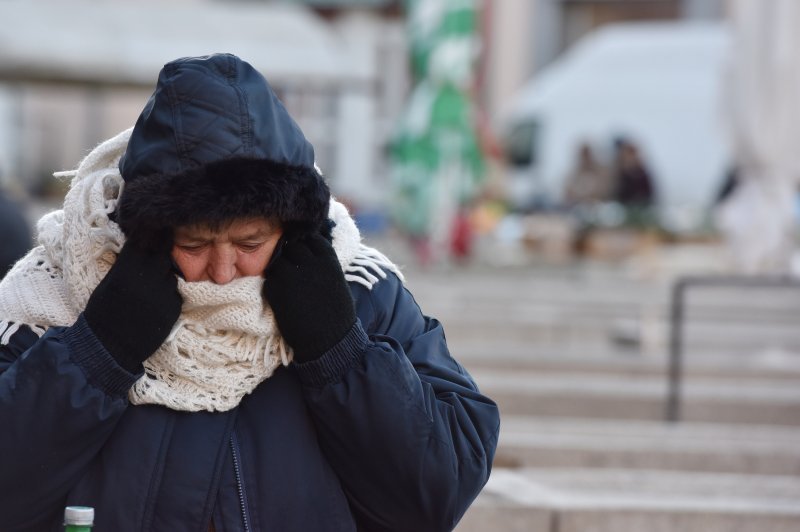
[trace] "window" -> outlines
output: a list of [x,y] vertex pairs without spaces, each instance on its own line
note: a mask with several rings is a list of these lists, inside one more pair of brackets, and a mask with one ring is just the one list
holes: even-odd
[[529,166],[537,162],[536,146],[539,129],[539,124],[534,121],[518,122],[513,125],[506,139],[505,147],[506,159],[513,166],[518,167]]

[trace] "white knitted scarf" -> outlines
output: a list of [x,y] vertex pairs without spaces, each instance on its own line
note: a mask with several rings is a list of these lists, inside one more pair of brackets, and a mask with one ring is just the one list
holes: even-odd
[[[132,404],[160,404],[176,410],[193,411],[224,411],[232,408],[279,367],[290,362],[293,354],[277,330],[271,309],[265,306],[261,296],[262,277],[245,277],[224,285],[207,282],[187,282],[178,278],[178,289],[183,299],[181,315],[164,344],[144,362],[145,373],[130,390],[129,398]],[[38,245],[14,266],[0,284],[0,345],[6,344],[23,323],[41,336],[49,326],[68,326],[74,323],[97,285],[109,270],[124,242],[124,236],[118,225],[107,217],[113,211],[124,184],[117,167],[130,136],[130,129],[99,145],[82,161],[77,170],[56,175],[73,178],[62,209],[45,215],[37,224]],[[332,200],[329,215],[334,222],[333,245],[347,280],[371,287],[390,270],[403,278],[397,268],[381,253],[362,244],[358,229],[343,204]]]

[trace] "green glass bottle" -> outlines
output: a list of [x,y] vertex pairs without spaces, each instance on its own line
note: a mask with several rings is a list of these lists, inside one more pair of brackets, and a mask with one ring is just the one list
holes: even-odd
[[83,506],[68,506],[65,508],[64,523],[65,527],[64,532],[92,532],[94,517],[94,508]]

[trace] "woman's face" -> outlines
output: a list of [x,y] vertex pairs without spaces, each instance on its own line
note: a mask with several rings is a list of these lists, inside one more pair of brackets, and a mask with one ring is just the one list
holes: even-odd
[[240,277],[261,275],[266,267],[282,235],[282,229],[278,224],[263,218],[236,219],[215,231],[204,225],[181,226],[175,229],[172,257],[188,282],[209,281],[219,284],[225,284]]

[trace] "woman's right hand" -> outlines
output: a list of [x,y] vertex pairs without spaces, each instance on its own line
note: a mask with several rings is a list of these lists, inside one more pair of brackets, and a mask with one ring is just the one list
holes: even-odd
[[177,290],[177,280],[170,254],[171,237],[159,251],[147,250],[130,241],[125,243],[112,267],[93,292],[83,313],[88,325],[103,345],[121,366],[132,373],[141,372],[141,363],[153,353],[165,340],[180,315],[182,299]]

